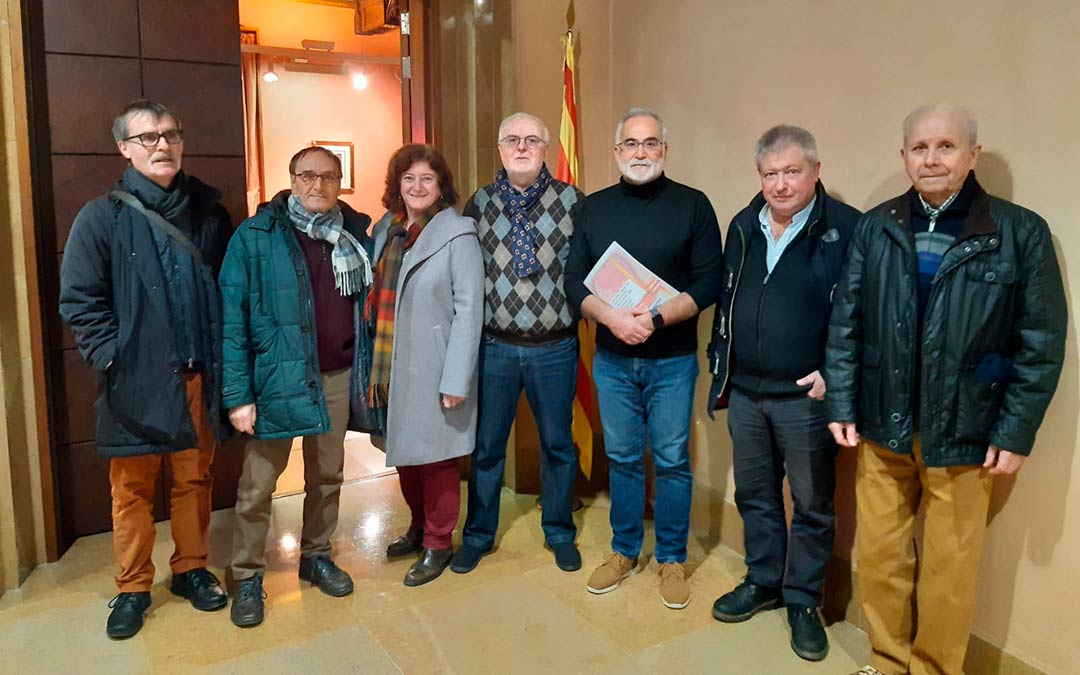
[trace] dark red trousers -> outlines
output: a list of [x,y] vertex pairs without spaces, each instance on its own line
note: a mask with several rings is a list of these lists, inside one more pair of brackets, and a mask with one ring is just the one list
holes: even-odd
[[403,495],[411,511],[412,519],[410,529],[422,528],[424,532],[423,547],[433,549],[451,549],[453,531],[459,518],[461,498],[460,477],[456,458],[428,464],[396,467]]

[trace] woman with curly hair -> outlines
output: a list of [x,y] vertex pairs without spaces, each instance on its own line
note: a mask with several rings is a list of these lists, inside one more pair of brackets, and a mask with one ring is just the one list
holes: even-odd
[[417,586],[438,578],[452,557],[451,539],[460,511],[460,479],[456,459],[472,453],[477,419],[477,368],[484,302],[483,262],[474,220],[459,215],[454,208],[458,199],[446,161],[431,145],[407,144],[390,159],[383,202],[388,211],[374,227],[375,282],[366,307],[366,317],[375,323],[374,353],[368,394],[370,406],[387,410],[385,446],[388,466],[396,466],[403,495],[413,515],[409,530],[387,548],[389,558],[421,553],[404,578],[405,586]]

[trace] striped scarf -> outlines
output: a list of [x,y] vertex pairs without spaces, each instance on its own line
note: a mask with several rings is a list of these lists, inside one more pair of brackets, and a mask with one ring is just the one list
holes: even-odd
[[375,320],[375,336],[372,367],[367,401],[372,408],[387,407],[394,339],[394,322],[398,279],[405,253],[415,243],[425,226],[438,211],[434,206],[418,217],[414,223],[406,227],[404,214],[395,214],[389,229],[383,253],[376,266],[373,285],[365,306],[365,315],[368,321]]
[[295,194],[289,197],[287,205],[289,218],[295,228],[315,240],[325,241],[332,245],[331,261],[335,279],[335,285],[341,296],[350,296],[356,294],[372,282],[371,266],[366,253],[359,242],[348,231],[344,230],[344,217],[339,204],[335,205],[333,209],[324,213],[309,212]]

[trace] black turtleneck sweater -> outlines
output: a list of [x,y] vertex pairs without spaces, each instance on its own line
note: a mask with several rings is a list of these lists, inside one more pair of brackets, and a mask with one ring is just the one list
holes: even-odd
[[[584,285],[585,279],[601,255],[616,241],[636,259],[678,290],[689,294],[701,311],[715,303],[720,294],[723,262],[721,236],[715,213],[708,199],[702,192],[671,180],[663,175],[645,185],[633,185],[625,181],[590,195],[578,202],[573,213],[574,231],[565,277],[566,297],[576,310],[590,293]],[[686,321],[662,328],[641,345],[629,345],[615,338],[605,326],[597,326],[597,346],[622,357],[661,358],[694,353],[697,349],[697,316]]]

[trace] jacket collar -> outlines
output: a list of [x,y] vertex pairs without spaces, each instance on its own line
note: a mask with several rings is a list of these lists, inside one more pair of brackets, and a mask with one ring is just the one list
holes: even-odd
[[[803,231],[809,236],[824,231],[825,228],[817,224],[826,217],[825,205],[827,193],[820,178],[815,185],[816,201],[807,221],[806,226]],[[766,203],[763,192],[759,191],[746,208],[739,214],[738,223],[741,227],[747,228],[747,233],[751,233],[759,227],[758,215]]]
[[[965,187],[974,190],[971,204],[962,230],[956,241],[970,237],[988,234],[998,231],[998,227],[991,217],[990,212],[988,195],[976,178],[974,172],[970,172],[965,181]],[[910,239],[914,236],[911,229],[911,204],[918,201],[914,186],[908,191],[886,203],[890,221]]]

